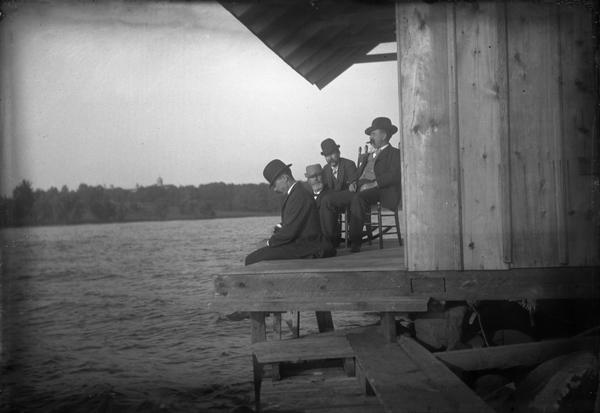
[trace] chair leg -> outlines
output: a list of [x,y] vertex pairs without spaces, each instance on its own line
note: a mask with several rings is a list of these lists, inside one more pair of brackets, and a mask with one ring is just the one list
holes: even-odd
[[373,237],[372,228],[371,211],[369,210],[368,214],[368,218],[365,222],[365,226],[367,231],[368,244],[371,245],[372,245],[372,241]]
[[349,210],[348,207],[345,211],[345,216],[344,229],[345,235],[344,233],[345,241],[345,247],[348,248],[349,246]]
[[395,223],[396,227],[396,231],[399,244],[401,246],[403,245],[402,240],[399,222],[398,210],[397,208],[394,212]]
[[381,204],[379,201],[377,204],[377,216],[378,220],[379,236],[379,249],[383,249],[383,236],[382,215]]

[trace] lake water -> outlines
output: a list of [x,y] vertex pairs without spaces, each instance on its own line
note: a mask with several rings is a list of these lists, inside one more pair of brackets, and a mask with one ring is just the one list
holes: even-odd
[[[227,411],[236,405],[249,404],[251,399],[250,323],[246,318],[208,312],[206,304],[213,292],[212,278],[226,267],[243,264],[243,259],[278,221],[278,217],[247,218],[5,229],[1,231],[3,244],[1,289],[2,303],[2,386],[0,410],[30,411]],[[337,313],[333,315],[336,328],[368,323],[376,320],[375,316]],[[306,314],[301,321],[303,333],[317,331],[313,314]]]

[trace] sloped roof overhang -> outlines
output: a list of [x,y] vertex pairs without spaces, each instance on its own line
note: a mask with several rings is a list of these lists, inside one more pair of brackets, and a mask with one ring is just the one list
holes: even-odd
[[285,62],[309,82],[321,89],[354,64],[375,61],[395,60],[395,54],[367,55],[380,43],[395,42],[395,6],[393,1],[335,1],[331,0],[241,1],[219,0],[220,4],[245,26]]

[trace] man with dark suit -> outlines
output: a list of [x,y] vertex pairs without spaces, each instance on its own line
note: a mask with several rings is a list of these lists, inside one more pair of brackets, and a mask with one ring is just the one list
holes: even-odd
[[302,185],[295,181],[290,169],[291,164],[287,165],[278,159],[274,159],[265,167],[263,174],[273,190],[286,195],[282,205],[281,214],[281,221],[265,246],[249,254],[244,261],[246,266],[260,261],[268,260],[307,258],[322,258],[332,256],[336,253],[330,242],[322,237],[316,205],[312,196]]
[[[369,135],[371,143],[376,150],[373,154],[363,157],[356,175],[357,181],[351,183],[347,191],[335,192],[328,194],[323,198],[320,211],[321,223],[324,236],[332,241],[335,246],[336,234],[337,213],[350,206],[350,230],[351,252],[360,252],[365,215],[370,206],[380,201],[383,207],[390,209],[396,209],[400,201],[401,191],[401,178],[400,151],[389,144],[390,137],[398,130],[389,118],[379,117],[374,119],[371,126],[365,130],[365,134]],[[375,179],[368,179],[372,171]]]
[[333,139],[328,138],[321,142],[322,154],[325,158],[326,164],[323,170],[323,181],[327,189],[331,191],[340,191],[347,190],[350,184],[356,177],[357,168],[355,163],[348,159],[340,157],[339,145],[337,145]]
[[318,209],[320,208],[322,198],[328,191],[323,182],[322,176],[323,170],[320,164],[314,164],[306,166],[306,171],[305,176],[307,179],[307,187],[312,194],[315,201]]

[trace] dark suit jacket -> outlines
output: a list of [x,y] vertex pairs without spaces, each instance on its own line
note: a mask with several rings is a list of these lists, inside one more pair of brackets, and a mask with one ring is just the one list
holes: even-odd
[[356,179],[356,170],[357,172],[356,164],[351,160],[344,158],[340,158],[339,163],[337,180],[334,178],[331,166],[327,163],[323,169],[323,183],[330,191],[336,191],[347,190],[350,183]]
[[[389,145],[375,157],[374,171],[378,187],[380,191],[380,197],[382,206],[389,209],[394,209],[398,207],[401,200],[401,174],[400,151],[390,145]],[[362,163],[357,173],[357,177],[360,177],[365,167],[366,163]]]
[[282,205],[281,218],[282,228],[271,236],[269,243],[269,247],[275,247],[291,243],[295,243],[300,247],[310,249],[319,248],[320,233],[321,235],[319,216],[314,198],[301,182],[297,182],[285,199]]

